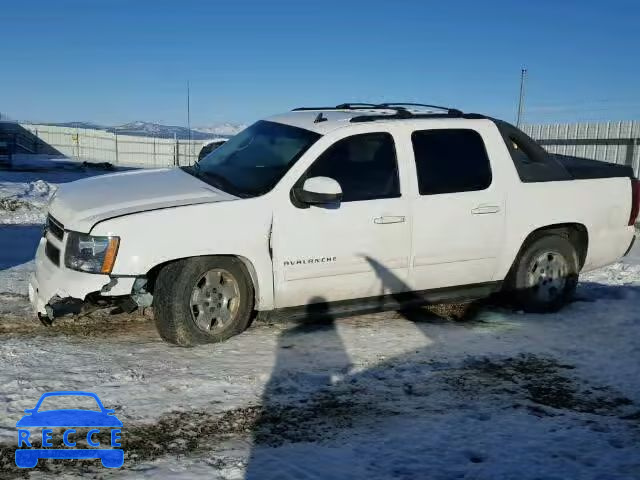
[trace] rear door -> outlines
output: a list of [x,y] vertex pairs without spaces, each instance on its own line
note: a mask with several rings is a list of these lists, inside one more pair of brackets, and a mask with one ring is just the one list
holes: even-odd
[[410,218],[407,197],[403,196],[400,181],[401,175],[396,154],[394,137],[389,132],[374,132],[348,136],[338,140],[319,155],[297,182],[301,183],[307,178],[322,176],[333,178],[342,186],[343,200],[339,204],[301,208],[289,200],[274,212],[272,239],[274,265],[276,306],[283,307],[375,296],[407,290],[410,243]]
[[413,266],[412,285],[415,290],[421,290],[492,282],[502,244],[505,215],[505,194],[499,172],[493,170],[483,138],[484,132],[489,133],[488,127],[480,125],[476,128],[444,128],[417,130],[410,132],[416,170],[417,188],[412,203],[412,214],[414,218],[412,257]]

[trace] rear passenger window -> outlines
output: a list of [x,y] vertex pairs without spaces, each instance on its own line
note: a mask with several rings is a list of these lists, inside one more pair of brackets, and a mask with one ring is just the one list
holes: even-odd
[[342,202],[400,197],[400,191],[396,155],[393,137],[387,133],[371,133],[357,135],[340,140],[330,147],[318,158],[305,174],[305,178],[324,176],[335,179],[340,185],[343,193]]
[[490,164],[482,138],[476,131],[468,129],[438,129],[412,132],[412,141],[418,177],[419,191],[421,195],[429,195],[459,192],[483,190],[490,186],[492,178]]

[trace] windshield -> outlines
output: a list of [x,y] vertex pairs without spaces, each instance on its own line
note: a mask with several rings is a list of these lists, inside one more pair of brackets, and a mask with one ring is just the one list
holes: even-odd
[[259,121],[238,134],[207,155],[193,167],[186,167],[185,171],[222,190],[237,196],[244,197],[258,196],[270,191],[288,170],[321,135],[304,129],[268,121]]

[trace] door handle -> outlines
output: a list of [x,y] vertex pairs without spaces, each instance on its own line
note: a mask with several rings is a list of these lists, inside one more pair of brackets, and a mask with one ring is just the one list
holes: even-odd
[[499,206],[493,205],[481,205],[471,210],[471,213],[476,215],[481,214],[490,214],[499,213],[501,209],[500,208]]
[[377,224],[384,224],[401,223],[405,222],[405,216],[382,216],[374,219],[374,223]]

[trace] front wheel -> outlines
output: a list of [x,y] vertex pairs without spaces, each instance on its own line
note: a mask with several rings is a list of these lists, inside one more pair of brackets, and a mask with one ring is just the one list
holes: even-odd
[[517,259],[507,282],[507,288],[512,292],[519,307],[528,312],[542,313],[557,311],[570,301],[577,287],[579,268],[578,255],[575,248],[568,238],[557,234],[547,234],[538,237],[528,243]]
[[157,329],[163,339],[171,343],[184,346],[223,341],[245,330],[250,323],[254,302],[254,294],[252,282],[244,264],[239,259],[232,257],[199,257],[175,262],[163,268],[158,275],[154,296],[154,316]]

